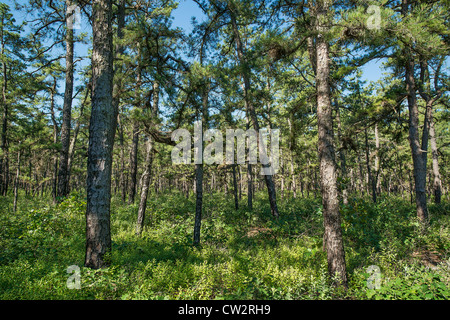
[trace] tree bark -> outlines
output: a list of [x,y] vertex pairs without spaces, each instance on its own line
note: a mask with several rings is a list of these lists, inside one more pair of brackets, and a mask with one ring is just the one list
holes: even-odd
[[[72,97],[73,93],[74,77],[74,42],[73,29],[69,27],[69,22],[72,18],[73,12],[66,11],[66,34],[65,38],[66,48],[66,58],[65,56],[66,63],[65,86],[64,100],[62,114],[61,137],[61,146],[58,176],[58,195],[57,199],[61,200],[68,195],[69,191],[69,184],[68,186],[69,178],[69,152],[70,144]],[[66,8],[70,7],[72,2],[71,0],[66,0]]]
[[[137,183],[137,174],[138,156],[139,134],[139,123],[137,119],[133,120],[132,133],[132,143],[130,155],[130,177],[129,194],[128,203],[130,204],[134,203],[136,193]],[[136,103],[135,107],[136,109],[140,108],[141,102],[140,94],[141,84],[141,78],[140,55],[140,51],[138,48],[138,59],[136,73],[136,86],[135,97]]]
[[[14,182],[14,193],[13,208],[13,212],[16,212],[17,208],[18,192],[18,188],[20,172],[20,163],[21,151],[19,148],[17,158],[17,167],[16,174]],[[19,144],[20,146],[20,141]]]
[[[247,200],[248,208],[251,212],[253,209],[253,181],[252,164],[249,162],[248,161],[247,168],[247,193],[248,198]],[[249,121],[247,121],[247,126],[246,128],[248,131],[249,127]]]
[[368,189],[370,186],[372,193],[372,200],[375,204],[377,202],[376,187],[376,183],[373,176],[371,168],[370,159],[370,152],[369,148],[368,139],[367,129],[366,127],[364,131],[365,135],[365,145],[366,161],[367,173],[368,177],[367,181],[368,185]]
[[[421,96],[425,102],[426,106],[421,147],[423,151],[423,164],[427,166],[427,160],[428,140],[430,140],[432,159],[433,187],[434,200],[438,205],[441,201],[442,185],[440,177],[437,146],[433,115],[433,104],[440,98],[442,94],[438,87],[438,81],[441,65],[442,67],[442,60],[434,76],[434,88],[436,92],[433,98],[432,97],[428,62],[425,60],[421,60],[420,65],[420,82],[418,88]],[[424,169],[426,173],[426,167]]]
[[[151,180],[152,173],[153,157],[153,137],[150,135],[148,135],[147,145],[146,164],[144,173],[142,179],[142,184],[140,200],[138,211],[136,234],[140,235],[143,229],[146,210],[148,194],[149,189]],[[159,107],[159,84],[155,81],[153,85],[153,105],[151,111],[152,119],[156,117],[158,113]]]
[[[120,104],[120,96],[122,92],[122,80],[120,76],[114,78],[113,85],[113,97],[112,101],[114,110],[116,110],[117,114],[117,128],[119,136],[120,150],[120,162],[119,185],[120,188],[122,201],[125,202],[126,198],[125,179],[125,170],[124,149],[123,128],[120,124],[119,106]],[[118,39],[121,40],[123,37],[123,30],[125,26],[125,0],[119,0],[117,3],[117,27],[116,34]],[[123,64],[120,55],[124,54],[124,47],[119,40],[115,48],[115,57],[116,62],[114,66],[114,76],[118,75],[122,72],[123,68]]]
[[[9,179],[9,153],[7,133],[8,127],[9,108],[6,95],[7,95],[8,80],[7,65],[6,61],[3,60],[2,65],[3,80],[2,89],[2,103],[3,109],[2,122],[1,143],[0,147],[2,151],[2,155],[0,159],[1,181],[0,180],[1,194],[2,196],[6,196],[8,191]],[[3,57],[5,50],[5,40],[4,35],[3,28],[0,29],[1,50],[1,54]],[[2,17],[2,27],[4,22]]]
[[336,100],[336,117],[338,133],[338,139],[340,146],[339,153],[341,174],[341,178],[343,181],[341,184],[341,193],[344,206],[348,204],[348,195],[347,180],[346,182],[347,176],[346,164],[345,151],[345,147],[342,142],[340,111],[339,105]]
[[195,174],[196,184],[196,208],[194,224],[193,245],[196,246],[200,244],[201,223],[202,215],[203,192],[203,163],[199,164],[196,164],[196,170]]
[[435,125],[434,120],[432,114],[429,120],[430,120],[430,143],[432,155],[432,159],[433,181],[433,185],[434,201],[437,205],[441,203],[442,189],[442,184],[440,174],[438,158],[438,152],[436,138]]
[[[414,76],[414,59],[412,55],[412,49],[408,47],[404,50],[405,62],[405,78],[409,115],[409,140],[413,163],[413,169],[415,193],[416,210],[418,219],[424,224],[428,224],[428,214],[426,192],[426,162],[423,160],[427,158],[423,154],[422,146],[419,137],[419,112],[416,94],[416,86]],[[408,13],[409,1],[408,0],[402,0],[402,13],[404,16]]]
[[[58,132],[59,130],[55,115],[54,108],[55,110],[55,101],[54,96],[56,93],[56,86],[57,82],[55,77],[53,80],[53,86],[51,90],[50,105],[51,118],[53,126],[53,141],[54,145],[56,145],[58,140]],[[57,185],[58,163],[58,157],[56,151],[53,157],[53,161],[52,194],[53,203],[57,203]]]
[[80,128],[86,102],[88,97],[91,90],[91,84],[89,83],[87,88],[86,89],[86,94],[83,101],[80,106],[80,111],[79,115],[74,131],[69,147],[68,166],[68,177],[67,182],[70,187],[71,173],[74,159],[75,151],[75,147],[77,140]]
[[92,6],[92,28],[93,38],[92,61],[92,107],[89,131],[88,164],[87,171],[87,198],[86,221],[86,247],[85,266],[94,269],[102,268],[110,264],[111,241],[110,222],[111,181],[112,155],[117,115],[112,103],[113,67],[113,51],[111,19],[112,15],[112,0],[94,0]]
[[[251,98],[250,72],[247,60],[244,54],[243,46],[241,40],[234,10],[229,4],[228,6],[230,13],[231,22],[235,39],[237,54],[242,69],[241,74],[244,81],[244,99],[245,105],[253,125],[253,129],[257,132],[257,136],[258,146],[260,154],[267,154],[264,149],[264,145],[260,139],[260,128],[255,109]],[[264,177],[267,188],[272,215],[278,218],[279,214],[276,199],[276,190],[272,175],[265,174]],[[270,168],[270,164],[262,164],[263,168]]]
[[236,172],[236,165],[234,162],[232,165],[233,187],[235,188],[233,189],[235,205],[235,209],[237,210],[239,209],[239,205],[238,188]]
[[[204,173],[203,160],[203,122],[207,128],[208,126],[208,114],[209,92],[210,87],[208,78],[208,83],[205,85],[202,100],[201,120],[202,126],[198,130],[199,140],[194,142],[197,144],[197,148],[202,149],[196,151],[201,153],[201,162],[196,164],[195,176],[196,198],[196,208],[194,222],[193,243],[194,247],[200,244],[201,225],[203,198],[203,177]],[[200,62],[203,66],[203,51],[200,54]],[[199,118],[198,109],[197,111],[197,118]]]
[[329,2],[330,1],[326,0],[321,2],[317,9],[317,19],[316,62],[317,115],[318,119],[318,149],[320,164],[320,175],[322,191],[322,196],[324,224],[324,247],[326,248],[329,273],[336,285],[347,287],[347,281],[345,257],[344,250],[341,227],[341,219],[339,209],[336,166],[335,161],[335,154],[333,144],[333,131],[332,108],[330,94],[330,86],[329,51],[328,44],[325,38],[327,31],[327,20],[326,16],[328,12]]
[[144,225],[145,216],[148,194],[149,188],[151,180],[153,159],[153,140],[151,136],[148,136],[147,145],[146,159],[146,163],[145,170],[143,175],[141,193],[137,219],[136,234],[140,235],[143,229]]
[[374,182],[376,189],[376,191],[377,195],[381,194],[381,184],[380,173],[381,169],[380,156],[380,140],[379,136],[378,123],[375,123],[374,131],[375,137],[375,163]]

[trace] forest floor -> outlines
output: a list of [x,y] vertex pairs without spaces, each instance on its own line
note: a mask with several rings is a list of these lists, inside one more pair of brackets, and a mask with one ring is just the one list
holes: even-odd
[[[126,205],[116,198],[112,200],[111,226],[112,230],[112,265],[105,269],[93,270],[83,267],[85,244],[85,199],[77,193],[55,207],[48,198],[31,198],[21,195],[17,213],[12,213],[12,198],[0,198],[0,299],[450,299],[450,205],[448,201],[438,206],[430,203],[430,227],[425,232],[421,231],[413,206],[407,201],[392,197],[381,199],[376,205],[367,200],[355,198],[341,210],[349,285],[348,291],[339,290],[331,286],[327,274],[326,254],[322,249],[322,217],[320,199],[279,199],[280,219],[273,219],[264,193],[258,193],[251,212],[247,210],[245,196],[241,200],[239,210],[234,210],[234,200],[221,194],[204,194],[204,210],[201,232],[201,246],[192,247],[195,206],[195,196],[187,199],[178,193],[154,196],[148,203],[145,229],[141,236],[135,236],[137,205]],[[70,284],[76,283],[80,279],[80,289],[70,289]]]

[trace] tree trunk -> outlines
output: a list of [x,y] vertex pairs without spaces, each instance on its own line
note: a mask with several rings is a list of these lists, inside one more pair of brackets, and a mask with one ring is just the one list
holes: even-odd
[[[243,47],[240,36],[234,10],[228,5],[232,25],[235,38],[236,48],[239,61],[241,68],[241,74],[244,81],[244,99],[245,105],[253,125],[253,129],[257,132],[257,136],[258,146],[260,154],[267,154],[264,144],[260,139],[260,128],[251,96],[250,77],[250,72],[246,57],[245,58]],[[272,175],[265,174],[264,177],[267,188],[272,215],[277,218],[279,215],[276,199],[276,193],[275,186]],[[263,169],[270,169],[270,164],[263,164]]]
[[147,202],[149,186],[150,186],[152,172],[153,156],[152,152],[153,150],[153,143],[152,138],[153,137],[149,136],[147,142],[146,164],[145,169],[143,176],[142,183],[141,193],[137,219],[136,234],[140,235],[143,229]]
[[[138,212],[136,232],[137,236],[141,234],[144,224],[145,215],[147,203],[148,193],[150,185],[152,173],[153,159],[153,139],[150,134],[148,137],[147,145],[146,164],[142,179],[142,184],[140,200]],[[155,81],[153,85],[153,104],[151,112],[152,118],[156,117],[158,113],[159,107],[159,89],[158,91],[159,84]]]
[[113,51],[111,19],[112,15],[112,0],[94,0],[92,6],[92,31],[93,35],[92,64],[92,107],[89,131],[88,163],[87,172],[87,198],[86,221],[86,247],[85,266],[94,269],[105,267],[110,264],[111,241],[110,222],[111,181],[112,157],[117,113],[112,104],[113,66]]
[[[137,119],[134,119],[132,129],[132,144],[130,156],[130,177],[129,194],[128,203],[130,204],[134,203],[137,185],[137,178],[138,156],[139,134],[139,123]],[[135,107],[136,109],[140,108],[141,102],[140,94],[141,84],[141,69],[139,59],[140,59],[139,48],[138,50],[138,59],[136,73],[136,86],[135,97],[136,103]]]
[[432,97],[428,62],[422,58],[420,62],[420,82],[418,87],[420,95],[426,103],[426,106],[421,146],[423,158],[424,171],[426,172],[427,159],[428,139],[430,140],[432,159],[433,187],[432,193],[434,194],[434,199],[435,203],[439,204],[441,200],[442,188],[442,184],[440,178],[438,159],[438,152],[437,148],[433,115],[433,105],[442,95],[437,85],[441,66],[442,64],[440,64],[435,73],[434,78],[434,88],[437,93]]
[[[55,110],[55,101],[54,96],[56,93],[56,86],[57,82],[55,77],[53,80],[53,86],[51,90],[50,105],[51,118],[53,126],[53,141],[54,145],[56,145],[58,140],[58,132],[59,130],[55,115],[54,108]],[[58,163],[58,157],[55,151],[55,155],[53,156],[53,160],[52,183],[52,195],[53,203],[57,203],[57,185]]]
[[[16,174],[14,182],[14,195],[13,208],[13,212],[16,212],[17,208],[18,192],[18,188],[20,172],[20,163],[21,151],[19,148],[18,152],[17,161],[17,167]],[[20,142],[19,143],[20,145]]]
[[409,126],[409,138],[413,164],[414,185],[415,189],[416,203],[417,216],[423,223],[427,223],[428,218],[428,214],[426,194],[426,163],[424,163],[424,159],[423,152],[419,138],[419,113],[415,89],[414,70],[414,64],[412,57],[408,56],[406,64],[406,70],[405,74],[406,82],[406,86],[408,94]]
[[[249,162],[248,161],[247,168],[247,184],[248,208],[251,212],[253,209],[253,181],[252,164]],[[249,127],[249,121],[247,121],[247,126],[246,128],[248,131]]]
[[232,164],[232,168],[233,184],[234,188],[233,193],[234,191],[235,209],[237,210],[239,209],[239,205],[238,188],[236,172],[236,164],[234,163]]
[[196,210],[195,215],[194,226],[193,243],[195,246],[199,245],[200,241],[201,224],[202,214],[203,192],[203,163],[199,164],[196,164]]
[[[61,137],[61,146],[58,177],[58,195],[57,199],[61,200],[69,194],[69,184],[68,186],[69,179],[69,153],[70,143],[72,98],[74,81],[74,44],[73,29],[69,27],[69,22],[73,17],[74,12],[66,11],[66,34],[65,38],[66,46],[66,58],[65,56],[66,63],[65,86],[64,100],[62,114]],[[72,2],[71,0],[66,0],[66,8],[70,7]]]
[[[405,62],[405,77],[407,96],[409,115],[409,140],[413,163],[413,170],[416,201],[416,206],[417,216],[423,224],[428,224],[428,214],[426,194],[426,163],[424,163],[424,157],[419,138],[419,112],[416,94],[416,86],[414,76],[414,60],[411,47],[404,50]],[[409,5],[408,0],[402,0],[402,13],[404,16],[407,14]]]
[[[118,111],[120,103],[120,97],[122,90],[122,84],[121,77],[119,76],[114,79],[113,90],[113,106],[116,111],[117,109],[117,117],[118,129],[120,148],[120,165],[119,182],[119,186],[121,193],[121,198],[124,203],[126,200],[126,191],[125,174],[124,143],[123,134],[124,130],[120,123],[120,116]],[[125,0],[119,0],[117,4],[117,38],[122,40],[123,36],[123,30],[125,26]],[[120,55],[124,53],[124,46],[118,41],[115,48],[115,59],[118,60],[115,65],[114,74],[117,75],[121,73],[123,69],[123,63],[121,62]]]
[[73,164],[75,151],[75,147],[77,140],[80,128],[86,102],[88,97],[91,90],[91,86],[92,85],[88,84],[86,94],[83,101],[80,106],[80,111],[76,126],[75,127],[72,139],[71,140],[69,148],[68,165],[68,175],[67,182],[70,187],[70,185],[71,173]]
[[365,143],[366,163],[368,179],[367,184],[368,182],[368,189],[370,186],[372,193],[372,200],[375,204],[377,202],[376,191],[376,184],[372,174],[370,162],[370,152],[369,148],[368,139],[367,129],[366,127],[364,131],[365,135]]
[[376,193],[379,194],[381,193],[381,189],[380,168],[380,143],[378,127],[378,123],[375,123],[374,131],[375,135],[375,163],[374,182],[376,190]]
[[329,53],[328,44],[325,38],[327,31],[327,21],[326,16],[328,11],[329,1],[325,0],[321,4],[317,9],[317,29],[318,33],[316,43],[316,73],[317,101],[318,133],[318,149],[320,164],[320,173],[322,192],[322,196],[324,224],[324,247],[326,248],[329,273],[335,284],[347,287],[347,280],[345,258],[341,227],[341,219],[339,209],[339,205],[334,147],[333,146],[333,131],[332,108],[330,96],[330,84]]
[[441,180],[438,159],[438,152],[436,138],[435,125],[434,120],[432,114],[429,120],[430,120],[430,143],[432,155],[432,159],[433,181],[434,202],[437,204],[441,203],[442,188],[442,184]]
[[[0,167],[1,173],[0,181],[1,195],[6,196],[8,191],[9,179],[9,153],[7,133],[8,127],[9,108],[6,96],[8,84],[8,79],[7,64],[3,59],[2,68],[3,77],[2,94],[2,102],[3,110],[2,121],[1,144],[0,149],[1,147],[2,154],[0,158]],[[4,56],[5,46],[5,41],[4,37],[3,28],[0,29],[1,51],[1,55]],[[2,27],[4,23],[2,18]]]
[[348,204],[348,199],[347,180],[346,182],[347,176],[346,164],[345,151],[345,147],[342,142],[341,128],[340,111],[339,105],[336,100],[336,117],[338,133],[338,140],[340,145],[339,154],[340,160],[341,178],[343,182],[341,184],[341,193],[344,206]]

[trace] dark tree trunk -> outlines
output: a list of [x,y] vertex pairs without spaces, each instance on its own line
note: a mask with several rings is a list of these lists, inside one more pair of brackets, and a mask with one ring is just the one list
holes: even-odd
[[[17,208],[18,193],[18,189],[20,172],[20,163],[21,151],[19,148],[17,158],[17,167],[16,174],[14,182],[14,195],[13,208],[13,212],[16,212]],[[20,142],[19,143],[20,145]]]
[[433,181],[434,202],[437,204],[441,203],[442,188],[442,184],[440,176],[439,164],[438,159],[438,152],[436,139],[435,126],[433,117],[431,115],[430,120],[430,143],[432,155],[432,159]]
[[347,177],[346,162],[345,151],[345,147],[342,141],[341,123],[340,116],[340,110],[339,105],[336,100],[336,117],[338,133],[338,139],[340,146],[339,152],[340,164],[341,177],[343,181],[343,183],[341,183],[341,189],[340,187],[343,202],[344,206],[348,204],[348,196]]
[[239,203],[238,188],[236,172],[236,163],[232,164],[232,171],[233,181],[234,191],[233,189],[235,204],[235,209],[238,210],[239,208]]
[[[209,82],[205,87],[203,94],[202,101],[202,110],[201,114],[202,126],[196,129],[200,132],[198,132],[199,140],[195,142],[200,150],[196,150],[201,153],[201,162],[196,164],[195,176],[196,198],[196,207],[194,223],[193,241],[193,245],[196,246],[200,244],[201,224],[203,206],[203,176],[204,172],[203,161],[203,122],[207,128],[208,124],[208,118],[209,86]],[[201,52],[200,57],[201,64],[203,64],[203,52]],[[197,118],[199,117],[198,110],[197,112]]]
[[136,119],[133,124],[132,131],[132,143],[130,155],[130,175],[129,192],[128,203],[130,204],[134,203],[137,189],[137,175],[138,155],[139,133],[139,126]]
[[421,147],[423,151],[423,163],[426,168],[422,169],[426,172],[427,158],[428,140],[430,140],[432,161],[433,185],[434,201],[438,204],[441,202],[442,186],[439,169],[438,158],[438,154],[433,115],[433,104],[440,98],[442,94],[438,86],[439,75],[443,60],[443,58],[434,75],[434,88],[436,92],[432,97],[430,78],[428,62],[425,60],[421,60],[420,65],[420,80],[418,88],[421,96],[426,103],[426,107],[423,130]]
[[[250,72],[246,58],[244,54],[244,51],[240,36],[235,14],[234,10],[229,4],[228,8],[230,12],[231,21],[235,38],[236,48],[239,61],[242,69],[241,74],[244,81],[244,99],[245,105],[253,125],[253,128],[257,133],[258,146],[260,154],[267,154],[264,144],[260,140],[260,128],[253,102],[250,96],[251,92],[250,81]],[[272,215],[277,218],[279,215],[276,199],[276,190],[272,175],[265,174],[264,177],[267,188]],[[262,164],[263,168],[270,169],[270,164]]]
[[367,183],[368,185],[368,189],[370,186],[372,193],[372,200],[375,204],[377,202],[376,189],[376,183],[373,177],[370,162],[370,152],[369,148],[368,139],[367,129],[366,127],[364,131],[365,135],[365,143],[366,163],[368,179]]
[[[1,139],[1,143],[0,147],[2,151],[2,154],[0,158],[0,181],[1,195],[6,196],[8,191],[9,179],[9,153],[7,133],[8,127],[9,108],[6,95],[7,94],[8,80],[7,64],[3,60],[2,67],[3,80],[2,91],[2,104],[3,108],[2,123]],[[2,47],[1,53],[2,57],[4,55],[5,41],[3,31],[3,27],[0,31],[1,49]],[[2,25],[5,23],[2,19]]]
[[[142,179],[142,186],[139,206],[138,211],[137,223],[136,232],[137,235],[141,234],[143,229],[146,209],[147,203],[148,193],[150,185],[152,173],[153,157],[153,139],[150,134],[148,137],[147,145],[146,164],[144,173]],[[152,118],[156,117],[158,113],[159,107],[159,89],[158,91],[159,84],[155,81],[153,85],[153,104],[151,112]]]
[[143,229],[144,225],[146,208],[147,204],[148,193],[150,185],[152,173],[153,155],[153,144],[152,137],[149,135],[147,143],[146,164],[145,169],[142,180],[142,184],[140,200],[138,211],[136,231],[136,235],[140,235]]
[[[74,79],[74,44],[73,29],[69,27],[69,21],[74,13],[66,11],[66,34],[65,38],[66,46],[66,64],[65,85],[64,100],[62,114],[61,137],[61,146],[58,177],[58,195],[57,199],[61,200],[69,194],[69,154],[70,142],[72,102]],[[72,0],[66,0],[66,6],[68,9],[71,5]]]
[[200,241],[201,225],[202,214],[203,192],[203,164],[196,164],[196,173],[195,171],[196,177],[196,208],[194,224],[193,242],[194,246],[199,245]]
[[[414,60],[411,47],[404,50],[405,62],[405,77],[407,96],[409,115],[409,139],[413,163],[413,172],[414,178],[415,196],[417,216],[422,223],[427,224],[428,222],[428,214],[426,192],[426,162],[423,160],[427,158],[423,154],[422,145],[419,138],[419,112],[416,94],[416,86],[414,76]],[[409,0],[402,0],[402,13],[405,17],[409,9]]]
[[[247,201],[248,205],[248,208],[250,211],[253,210],[253,181],[252,164],[249,162],[248,161],[247,168],[247,193],[248,197]],[[249,120],[247,123],[247,131],[249,128]]]
[[330,96],[330,84],[329,53],[328,44],[325,39],[328,23],[326,17],[329,5],[329,1],[325,0],[317,8],[317,27],[318,35],[316,41],[316,69],[317,106],[318,128],[318,149],[320,164],[320,176],[321,182],[324,224],[324,247],[326,248],[329,274],[334,280],[336,285],[347,287],[347,281],[345,257],[344,250],[341,227],[341,219],[339,209],[336,166],[335,161],[335,154],[333,144],[333,131],[332,108]]
[[[59,130],[55,115],[54,108],[55,110],[55,101],[54,96],[56,92],[56,78],[54,78],[53,81],[53,86],[51,90],[50,105],[51,118],[53,126],[53,141],[54,145],[56,145],[58,140],[58,132]],[[56,151],[53,157],[53,161],[52,182],[52,195],[53,203],[56,203],[57,199],[57,184],[58,162],[58,157]]]
[[[134,119],[132,129],[132,143],[130,155],[130,175],[129,194],[128,203],[130,204],[134,203],[137,189],[137,179],[138,157],[139,133],[139,123],[137,119]],[[136,103],[135,107],[136,109],[140,108],[141,102],[140,96],[141,82],[141,71],[140,64],[139,60],[137,64],[136,75],[136,86],[135,97]],[[140,59],[140,57],[137,58]]]
[[112,0],[94,0],[92,6],[92,28],[93,38],[92,71],[92,107],[89,131],[88,163],[87,172],[87,199],[86,222],[86,247],[85,266],[95,269],[110,265],[111,240],[110,221],[111,180],[112,156],[117,115],[112,103],[113,67],[113,51],[111,19],[112,15]]
[[[117,112],[117,121],[118,125],[117,128],[119,136],[120,150],[120,161],[119,184],[119,189],[120,187],[122,201],[125,202],[126,198],[125,180],[125,176],[124,143],[123,134],[124,128],[119,124],[120,119],[119,110],[120,101],[120,97],[122,90],[122,80],[120,76],[114,78],[113,91],[113,107]],[[118,40],[123,38],[123,30],[125,26],[125,0],[119,0],[117,4],[117,30],[116,32]],[[123,69],[123,65],[122,61],[120,57],[124,52],[124,46],[118,41],[115,48],[115,59],[114,74],[119,76]]]
[[89,83],[87,88],[86,89],[86,94],[84,98],[84,101],[81,103],[79,116],[74,130],[73,136],[71,140],[69,148],[68,167],[68,183],[70,187],[70,185],[71,173],[74,159],[75,151],[75,147],[81,125],[83,115],[86,102],[88,97],[91,90],[91,84]]
[[414,63],[411,57],[407,57],[405,77],[406,79],[406,85],[408,96],[409,124],[409,138],[413,164],[414,185],[415,189],[416,203],[417,216],[423,223],[427,223],[428,218],[428,214],[426,194],[426,164],[424,160],[423,152],[419,137],[419,113],[415,89],[414,70]]

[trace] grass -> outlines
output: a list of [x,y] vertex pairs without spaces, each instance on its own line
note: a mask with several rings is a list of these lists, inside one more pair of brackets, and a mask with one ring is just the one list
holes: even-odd
[[[331,286],[327,273],[326,254],[322,249],[322,218],[320,201],[316,199],[290,199],[279,202],[281,217],[277,220],[272,218],[264,194],[257,194],[252,212],[248,211],[243,197],[240,210],[234,210],[234,201],[220,193],[204,197],[204,210],[202,223],[201,246],[192,247],[192,235],[195,207],[194,197],[188,200],[178,193],[161,195],[151,198],[148,203],[146,226],[141,237],[134,235],[137,205],[124,205],[119,199],[113,199],[111,217],[112,239],[112,267],[99,270],[91,270],[83,267],[84,258],[85,200],[77,193],[57,206],[50,205],[48,199],[34,199],[22,197],[17,213],[11,213],[11,198],[2,198],[0,204],[0,299],[449,299],[450,251],[450,204],[430,205],[431,224],[427,232],[422,232],[409,202],[394,198],[385,199],[376,204],[360,199],[352,199],[348,205],[342,207],[343,227],[349,283],[349,290],[345,292]],[[81,289],[69,289],[67,283],[75,279],[76,274],[67,273],[67,267],[79,266]],[[379,286],[369,289],[368,282],[375,276],[368,271],[369,266],[377,266],[381,273]]]

